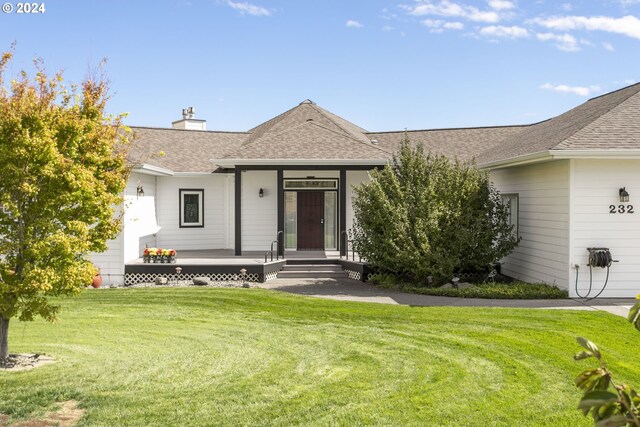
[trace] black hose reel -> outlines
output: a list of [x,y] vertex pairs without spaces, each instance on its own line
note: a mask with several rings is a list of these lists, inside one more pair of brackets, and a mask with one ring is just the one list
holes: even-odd
[[605,268],[607,269],[606,279],[602,288],[598,294],[588,299],[594,299],[601,295],[605,290],[608,283],[610,266],[615,262],[620,262],[617,260],[614,261],[609,248],[595,248],[586,248],[589,252],[588,263],[590,280],[589,281],[589,288],[587,294],[583,296],[578,291],[578,281],[579,267],[576,263],[576,280],[575,287],[576,295],[581,298],[588,298],[591,293],[593,281],[592,270],[594,267]]
[[589,252],[589,257],[588,266],[591,267],[609,268],[614,261],[610,252],[609,248],[586,248]]

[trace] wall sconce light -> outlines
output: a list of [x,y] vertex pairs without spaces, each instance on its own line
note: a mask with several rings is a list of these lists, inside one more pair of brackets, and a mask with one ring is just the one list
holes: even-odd
[[626,187],[622,187],[624,188],[620,188],[619,191],[620,202],[623,203],[629,202],[629,194],[626,190]]
[[265,189],[261,188],[259,190],[259,197],[262,198],[264,197],[264,190]]
[[140,181],[138,181],[136,192],[137,192],[137,197],[144,197],[144,191]]

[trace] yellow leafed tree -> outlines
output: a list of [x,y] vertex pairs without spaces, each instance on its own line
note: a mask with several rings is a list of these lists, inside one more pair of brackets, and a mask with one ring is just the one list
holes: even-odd
[[120,229],[120,221],[114,216],[114,210],[121,202],[128,175],[126,157],[130,131],[121,123],[124,115],[108,116],[104,109],[108,100],[108,84],[104,77],[89,77],[79,85],[66,87],[61,73],[47,77],[41,61],[35,60],[35,74],[32,79],[24,70],[16,79],[7,80],[6,69],[13,56],[11,52],[3,54],[0,64],[0,166],[0,285],[0,365],[5,363],[8,357],[9,319],[31,320],[38,316],[54,322],[59,309],[49,297],[77,294],[89,284],[96,272],[88,254],[106,250],[106,242],[116,236]]

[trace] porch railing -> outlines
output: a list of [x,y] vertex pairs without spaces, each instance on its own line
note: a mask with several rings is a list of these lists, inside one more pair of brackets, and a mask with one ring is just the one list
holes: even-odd
[[284,232],[281,230],[277,232],[276,240],[272,241],[270,247],[270,251],[265,253],[265,262],[267,262],[270,255],[270,261],[274,261],[274,244],[276,244],[276,260],[279,260],[281,254],[284,260],[284,254],[282,250],[281,252],[281,247],[282,243],[281,236],[284,237]]
[[[348,239],[348,232],[346,231],[342,231],[341,234],[341,247],[344,248],[344,255],[346,260],[350,259],[349,258],[349,247],[351,246],[352,257],[352,261],[355,261],[355,250],[352,245],[353,241],[353,240]],[[340,254],[340,258],[342,259],[343,254],[341,249]],[[361,258],[359,254],[359,262],[361,262]]]

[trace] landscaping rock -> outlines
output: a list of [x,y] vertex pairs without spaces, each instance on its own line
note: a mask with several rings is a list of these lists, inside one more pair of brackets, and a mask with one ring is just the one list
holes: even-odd
[[157,277],[155,280],[155,285],[160,286],[167,285],[168,281],[168,279],[164,277]]
[[439,287],[442,289],[452,289],[453,287],[454,286],[450,283],[447,283]]
[[197,286],[208,286],[210,285],[210,281],[208,277],[195,277],[193,280],[193,284]]

